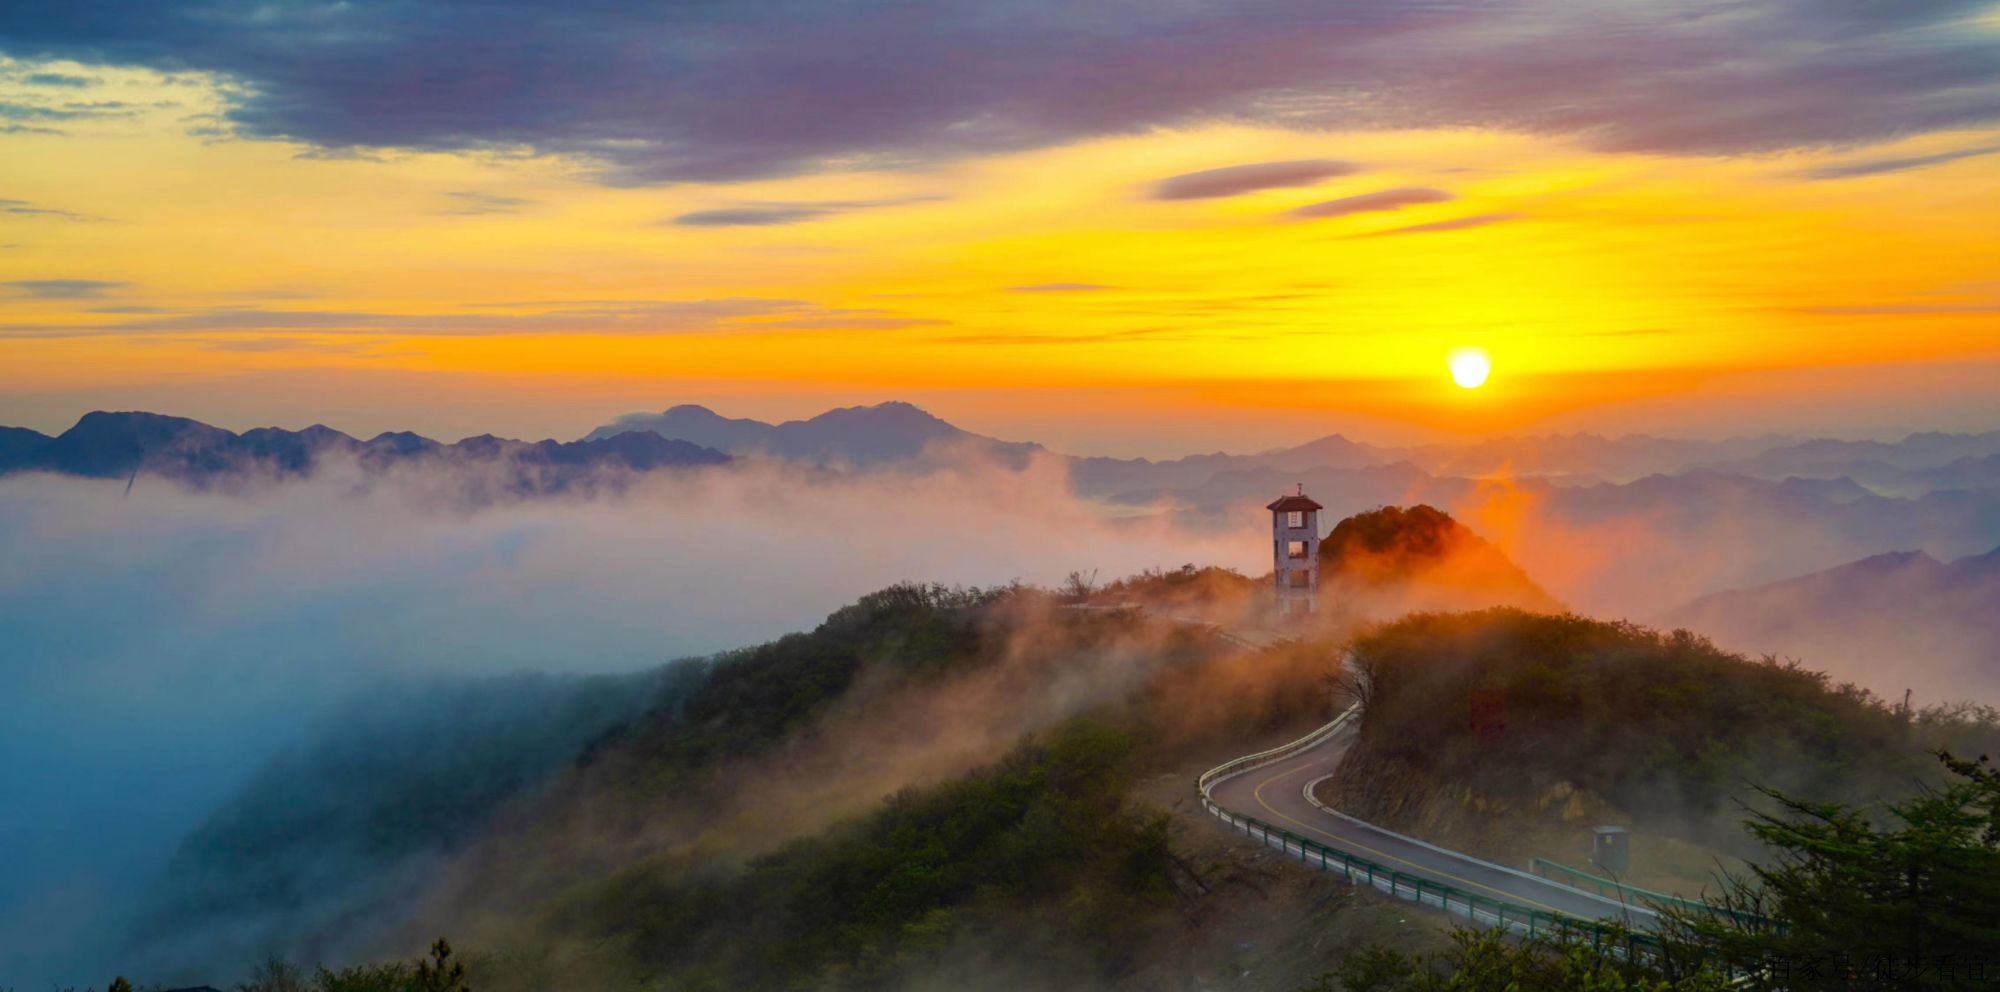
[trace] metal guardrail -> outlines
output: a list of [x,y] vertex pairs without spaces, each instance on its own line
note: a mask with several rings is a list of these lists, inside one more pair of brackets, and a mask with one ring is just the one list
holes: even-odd
[[1364,884],[1398,898],[1408,899],[1465,917],[1476,925],[1488,925],[1531,936],[1545,933],[1588,934],[1600,949],[1609,940],[1628,957],[1658,955],[1661,946],[1655,938],[1597,920],[1481,896],[1459,888],[1403,872],[1259,820],[1231,812],[1215,804],[1208,793],[1217,783],[1294,755],[1319,744],[1344,729],[1360,709],[1358,703],[1312,734],[1276,748],[1239,758],[1208,771],[1197,779],[1197,794],[1203,809],[1249,837],[1327,872],[1338,872],[1351,884]]
[[1599,895],[1604,895],[1607,889],[1623,896],[1688,911],[1728,917],[1737,923],[1765,924],[1769,921],[1759,915],[1717,906],[1675,895],[1657,892],[1571,868],[1545,858],[1535,857],[1531,863],[1533,870],[1542,877],[1549,878],[1552,870],[1563,874],[1562,883],[1582,890],[1587,885]]

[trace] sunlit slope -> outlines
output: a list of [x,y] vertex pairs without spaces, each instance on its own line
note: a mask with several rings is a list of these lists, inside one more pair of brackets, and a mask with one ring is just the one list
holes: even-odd
[[1358,616],[1393,617],[1412,611],[1461,610],[1505,605],[1545,612],[1560,612],[1564,606],[1540,587],[1502,551],[1441,510],[1422,504],[1406,507],[1390,506],[1344,518],[1319,545],[1323,572],[1322,594],[1331,608]]

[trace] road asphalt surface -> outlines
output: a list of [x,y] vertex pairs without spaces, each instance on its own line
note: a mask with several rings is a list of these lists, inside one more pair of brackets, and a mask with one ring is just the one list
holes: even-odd
[[1645,906],[1624,904],[1516,870],[1448,851],[1337,814],[1311,803],[1302,793],[1307,784],[1334,772],[1352,739],[1352,730],[1344,730],[1297,754],[1212,785],[1209,796],[1217,806],[1412,876],[1448,885],[1480,897],[1583,918],[1622,921],[1635,930],[1653,928],[1658,916]]

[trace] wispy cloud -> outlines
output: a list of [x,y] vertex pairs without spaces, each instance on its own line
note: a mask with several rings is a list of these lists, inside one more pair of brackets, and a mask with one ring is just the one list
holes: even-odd
[[781,208],[721,208],[689,212],[673,217],[671,223],[681,226],[714,227],[737,226],[769,226],[797,223],[817,219],[833,212],[823,208],[801,206]]
[[1501,212],[1470,216],[1361,234],[1353,237],[1364,238],[1455,231],[1482,227],[1523,218],[1525,214]]
[[449,208],[441,212],[450,215],[518,214],[526,207],[534,205],[536,201],[475,191],[452,191],[444,194],[451,202]]
[[1395,188],[1302,206],[1289,212],[1291,216],[1302,219],[1320,219],[1343,216],[1355,213],[1399,210],[1409,206],[1449,202],[1456,198],[1453,194],[1443,190],[1428,188]]
[[56,107],[10,102],[0,102],[0,119],[17,122],[60,122],[99,118],[128,116],[135,112],[133,108],[121,101],[73,102]]
[[1363,168],[1354,163],[1325,159],[1312,159],[1248,164],[1183,174],[1161,180],[1152,188],[1152,199],[1168,201],[1227,197],[1264,189],[1310,186],[1329,178],[1357,173]]
[[99,299],[109,291],[129,287],[127,282],[78,279],[47,279],[43,280],[15,280],[0,284],[16,291],[17,295],[41,299]]
[[375,347],[374,342],[362,341],[331,341],[294,337],[257,337],[253,338],[234,338],[208,342],[204,346],[207,350],[240,353],[263,353],[283,351],[308,350],[327,353],[356,353]]
[[1112,288],[1108,286],[1088,283],[1047,283],[1009,287],[1007,291],[1014,292],[1047,293],[1052,292],[1085,292],[1105,290]]
[[1923,168],[1991,154],[2000,153],[2000,144],[1927,155],[1861,160],[1829,164],[1804,170],[1799,175],[1810,180],[1830,180],[1854,178]]
[[46,216],[75,221],[86,221],[92,219],[70,211],[40,206],[29,201],[9,199],[0,199],[0,213],[30,216]]
[[741,226],[773,226],[805,222],[852,211],[877,209],[939,201],[947,198],[936,193],[904,197],[858,200],[799,201],[755,201],[679,214],[665,222],[677,226],[716,227]]
[[[829,308],[801,300],[751,298],[691,300],[585,301],[486,306],[483,311],[426,314],[344,311],[280,310],[240,306],[135,314],[133,319],[90,325],[0,324],[0,338],[219,333],[226,334],[308,331],[326,334],[437,336],[477,336],[523,334],[669,335],[676,334],[743,334],[785,330],[836,329],[880,329],[942,323],[936,319],[907,317],[882,309]],[[501,312],[511,308],[527,312]]]
[[49,72],[37,72],[25,76],[23,81],[29,85],[74,88],[83,88],[99,84],[101,80],[95,77],[88,77]]

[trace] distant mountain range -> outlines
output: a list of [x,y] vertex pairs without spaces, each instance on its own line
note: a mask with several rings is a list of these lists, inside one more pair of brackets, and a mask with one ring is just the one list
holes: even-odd
[[1712,463],[1708,466],[1720,471],[1763,478],[1851,479],[1864,485],[1899,488],[1922,485],[1926,488],[1951,488],[1982,477],[1988,485],[2000,483],[2000,431],[1977,434],[1918,433],[1893,443],[1816,439],[1766,450],[1748,458]]
[[296,431],[267,426],[237,434],[190,419],[139,412],[89,414],[56,438],[21,428],[0,427],[0,474],[38,470],[94,477],[125,477],[139,470],[198,482],[206,477],[245,471],[285,476],[310,474],[330,454],[356,457],[373,469],[417,458],[578,468],[612,466],[639,471],[726,463],[730,456],[769,457],[852,470],[929,466],[971,455],[1017,469],[1039,454],[1063,460],[1077,492],[1132,506],[1164,500],[1189,507],[1263,493],[1273,481],[1294,482],[1305,472],[1345,472],[1385,487],[1419,478],[1536,478],[1571,487],[1704,470],[1756,479],[1818,481],[1855,499],[1870,494],[1916,495],[1936,490],[2000,487],[2000,434],[1915,434],[1895,443],[1797,438],[1779,435],[1709,441],[1584,434],[1495,438],[1464,445],[1378,446],[1331,435],[1302,445],[1247,454],[1211,453],[1160,461],[1056,454],[1037,443],[1005,441],[969,432],[905,402],[830,410],[813,418],[777,423],[725,417],[697,404],[622,416],[575,442],[525,442],[484,435],[447,444],[406,432],[388,433],[363,441],[319,424]]
[[[1226,492],[1232,501],[1242,495],[1224,478],[1232,475],[1261,484],[1269,477],[1313,470],[1395,469],[1395,474],[1464,478],[1540,478],[1566,485],[1628,482],[1651,475],[1676,475],[1698,469],[1777,482],[1791,479],[1852,482],[1859,491],[1912,496],[1933,490],[2000,486],[2000,431],[1977,434],[1920,433],[1893,443],[1800,438],[1776,434],[1716,441],[1580,434],[1494,438],[1463,445],[1377,446],[1333,434],[1299,446],[1247,454],[1209,453],[1162,460],[1056,455],[1066,460],[1077,492],[1135,504],[1182,490],[1196,501]],[[700,405],[677,406],[658,414],[632,413],[590,433],[586,439],[605,439],[630,431],[649,431],[738,455],[761,455],[855,468],[873,468],[944,453],[974,452],[1015,468],[1048,449],[1034,442],[1009,442],[965,431],[908,403],[892,402],[875,406],[837,409],[809,419],[775,423],[723,417]]]
[[647,432],[626,432],[610,438],[563,443],[550,440],[531,443],[482,435],[447,445],[409,432],[383,433],[365,442],[319,424],[297,431],[262,427],[238,434],[189,419],[141,412],[92,412],[55,438],[19,428],[0,428],[0,474],[38,470],[94,478],[127,478],[140,473],[163,476],[200,487],[254,477],[297,477],[310,475],[332,456],[352,457],[364,471],[377,473],[412,464],[500,467],[506,469],[505,487],[522,494],[547,494],[598,483],[605,468],[644,472],[661,468],[726,464],[731,456],[687,441]]
[[634,432],[651,432],[663,437],[680,439],[734,455],[759,455],[833,466],[865,469],[937,456],[975,454],[1017,469],[1025,466],[1030,457],[1045,450],[1039,444],[1006,442],[964,431],[913,405],[901,402],[889,402],[873,406],[835,409],[807,420],[771,424],[755,420],[725,418],[700,405],[678,405],[659,414],[631,413],[586,435],[585,442],[607,441]]
[[1731,649],[1789,657],[1893,697],[1910,687],[1927,703],[1964,698],[2000,698],[2000,549],[1944,563],[1919,550],[1881,554],[1822,571],[1760,586],[1707,595],[1664,616],[1664,624],[1698,630]]
[[1586,435],[1492,439],[1465,446],[1383,447],[1331,435],[1300,446],[1244,454],[1212,453],[1160,461],[1073,456],[965,431],[908,403],[886,403],[777,424],[726,418],[698,405],[626,416],[578,441],[515,441],[484,435],[447,444],[404,431],[362,440],[319,425],[297,431],[263,427],[238,434],[191,420],[145,413],[91,413],[56,438],[21,429],[0,429],[0,474],[32,470],[111,479],[157,474],[197,488],[232,488],[251,481],[305,477],[337,463],[367,479],[425,467],[452,467],[465,504],[557,494],[617,491],[647,472],[697,470],[738,460],[779,459],[838,473],[919,473],[974,460],[1015,470],[1035,461],[1067,468],[1072,490],[1120,514],[1163,516],[1181,528],[1225,532],[1257,527],[1268,498],[1300,482],[1328,508],[1328,522],[1385,506],[1425,503],[1455,512],[1578,609],[1654,614],[1719,588],[1769,582],[1895,549],[1919,548],[1944,559],[1976,553],[2000,544],[2000,434],[1918,434],[1893,443],[1765,437],[1714,442]]

